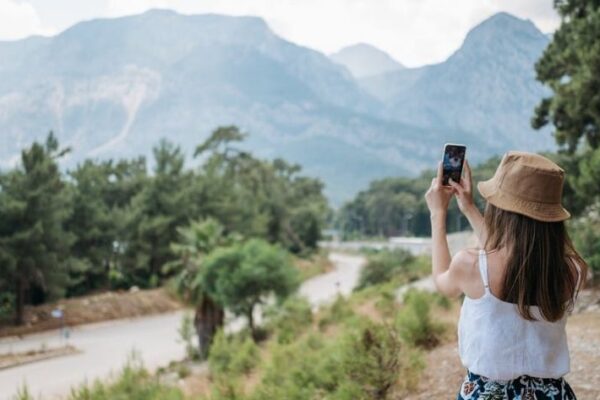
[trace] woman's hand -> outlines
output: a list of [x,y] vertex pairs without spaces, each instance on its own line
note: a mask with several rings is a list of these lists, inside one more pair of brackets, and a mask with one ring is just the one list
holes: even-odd
[[447,212],[448,206],[454,192],[454,188],[442,185],[442,179],[443,171],[442,164],[440,161],[438,165],[437,176],[432,181],[430,187],[425,195],[426,202],[431,214],[444,214]]
[[480,247],[484,248],[487,238],[487,230],[485,224],[484,219],[479,210],[474,203],[472,191],[472,179],[470,166],[465,159],[464,173],[460,183],[449,180],[449,182],[455,194],[459,208],[468,220],[478,239]]
[[458,206],[462,213],[466,215],[470,211],[475,207],[472,191],[472,181],[471,170],[469,164],[465,159],[464,168],[464,173],[462,178],[460,182],[456,182],[449,178],[449,182],[456,196],[457,200]]

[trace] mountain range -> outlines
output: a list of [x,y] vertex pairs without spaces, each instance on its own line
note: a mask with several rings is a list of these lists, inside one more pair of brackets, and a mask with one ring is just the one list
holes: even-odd
[[7,166],[15,163],[22,148],[53,130],[63,144],[74,148],[64,165],[68,168],[85,158],[109,158],[147,155],[161,137],[179,144],[188,155],[216,126],[236,124],[249,135],[246,146],[262,157],[282,157],[302,165],[307,173],[322,178],[333,204],[340,204],[377,177],[415,174],[436,164],[444,142],[467,143],[470,158],[475,162],[509,149],[536,150],[552,148],[553,142],[548,132],[534,132],[528,125],[534,107],[546,92],[534,79],[533,65],[550,40],[530,22],[504,13],[493,16],[470,31],[461,47],[443,63],[417,68],[405,68],[382,51],[368,45],[353,46],[330,56],[282,39],[261,18],[214,15],[182,15],[168,10],[152,10],[140,15],[82,22],[53,37],[36,36],[17,41],[0,42],[0,165]]

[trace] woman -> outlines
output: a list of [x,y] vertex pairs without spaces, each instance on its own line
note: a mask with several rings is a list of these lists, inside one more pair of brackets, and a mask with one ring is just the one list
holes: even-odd
[[[576,252],[565,229],[564,222],[571,215],[560,205],[565,173],[558,165],[539,155],[520,152],[509,152],[503,158],[492,179],[478,184],[477,188],[487,203],[483,217],[474,204],[472,195],[471,170],[466,162],[462,182],[450,182],[450,186],[442,186],[442,163],[425,197],[431,214],[433,279],[439,291],[449,296],[465,295],[458,326],[459,354],[468,373],[456,399],[575,399],[574,393],[563,377],[570,369],[569,353],[566,340],[565,323],[587,270],[587,265]],[[468,219],[479,241],[480,250],[463,250],[451,258],[446,237],[446,213],[451,196],[456,197],[461,211]]]

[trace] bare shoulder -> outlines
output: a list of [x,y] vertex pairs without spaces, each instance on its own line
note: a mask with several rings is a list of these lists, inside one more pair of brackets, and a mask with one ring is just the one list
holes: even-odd
[[472,280],[472,277],[477,269],[478,250],[474,249],[465,249],[456,253],[451,260],[446,279],[451,284],[454,289],[452,292],[445,292],[445,294],[453,297],[465,292]]
[[456,273],[463,275],[468,275],[474,270],[472,269],[477,267],[478,257],[478,250],[473,248],[461,250],[454,255],[451,262],[450,268],[455,270]]

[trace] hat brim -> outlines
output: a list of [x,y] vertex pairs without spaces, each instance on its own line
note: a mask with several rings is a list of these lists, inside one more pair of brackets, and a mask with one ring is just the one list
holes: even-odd
[[558,204],[543,203],[528,201],[514,196],[506,192],[495,190],[497,186],[493,179],[477,183],[477,188],[482,197],[495,206],[501,209],[519,214],[524,215],[533,219],[545,222],[557,222],[569,219],[571,215],[562,205]]

